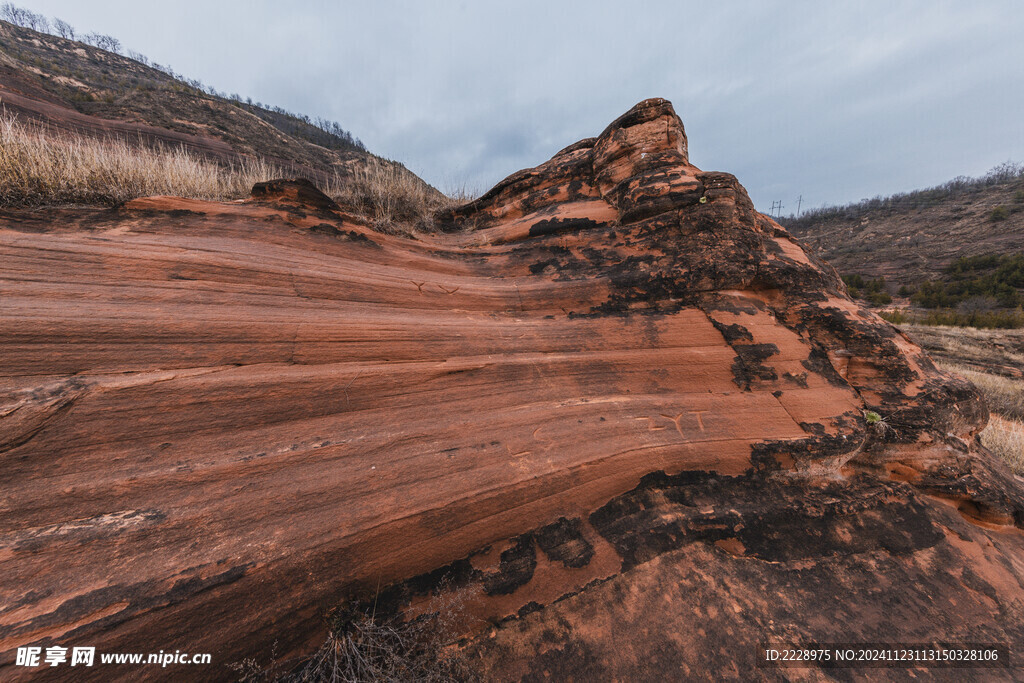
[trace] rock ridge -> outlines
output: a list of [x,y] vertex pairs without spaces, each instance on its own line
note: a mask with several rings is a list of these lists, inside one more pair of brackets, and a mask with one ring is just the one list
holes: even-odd
[[[971,384],[940,372],[909,338],[849,298],[839,277],[754,206],[736,177],[691,166],[683,126],[668,100],[638,103],[596,137],[569,146],[539,166],[511,175],[475,201],[436,216],[445,232],[409,239],[377,233],[304,181],[260,183],[248,202],[218,203],[157,196],[113,208],[0,213],[0,457],[0,673],[10,677],[17,646],[86,642],[106,651],[210,651],[220,664],[267,652],[276,640],[282,659],[308,654],[325,634],[321,615],[345,601],[371,601],[383,612],[413,616],[436,595],[458,590],[467,609],[461,646],[486,676],[500,681],[590,675],[608,679],[716,670],[756,679],[755,645],[768,636],[806,640],[962,640],[1024,643],[1024,498],[1019,481],[977,442],[988,411]],[[194,675],[214,681],[229,675],[215,666]],[[652,654],[651,632],[666,643]]]

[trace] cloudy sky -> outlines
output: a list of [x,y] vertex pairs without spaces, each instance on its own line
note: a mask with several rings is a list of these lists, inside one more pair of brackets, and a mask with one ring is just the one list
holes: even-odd
[[131,0],[24,0],[14,3],[70,22],[80,31],[115,35],[125,46],[217,88],[314,116],[337,120],[378,154],[401,161],[440,189],[482,191],[513,171],[538,164],[569,143],[599,133],[611,120],[642,99],[658,95],[672,100],[687,129],[692,163],[706,170],[725,170],[738,176],[762,211],[779,199],[788,214],[802,195],[804,209],[933,185],[962,174],[980,175],[1001,161],[1024,161],[1024,7],[1018,0],[943,2],[939,0],[831,3],[805,2],[560,2],[383,1],[363,2],[188,0],[149,4]]

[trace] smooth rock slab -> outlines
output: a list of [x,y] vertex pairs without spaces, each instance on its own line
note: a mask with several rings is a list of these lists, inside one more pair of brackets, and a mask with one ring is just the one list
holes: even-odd
[[[114,210],[72,209],[0,213],[0,672],[10,676],[18,645],[89,645],[108,652],[212,652],[215,666],[188,670],[191,676],[224,679],[233,660],[307,654],[325,634],[321,615],[345,599],[376,597],[384,610],[406,610],[443,587],[467,595],[466,645],[483,669],[500,678],[576,672],[629,677],[654,669],[645,648],[668,639],[660,670],[701,664],[697,639],[670,635],[692,621],[675,587],[641,602],[615,596],[694,576],[694,609],[708,611],[739,590],[764,618],[774,614],[796,634],[816,638],[829,630],[754,585],[761,581],[801,582],[801,567],[850,578],[870,606],[848,612],[866,625],[881,608],[863,563],[885,565],[877,580],[924,584],[922,569],[954,576],[935,590],[989,595],[949,637],[993,618],[992,637],[1020,641],[1021,533],[1024,517],[1019,482],[976,444],[988,413],[970,384],[942,375],[905,336],[847,298],[840,279],[752,205],[735,177],[690,166],[682,124],[667,101],[649,99],[613,123],[600,137],[575,144],[537,168],[514,174],[478,200],[437,217],[445,232],[405,239],[380,234],[303,183],[265,183],[246,203],[214,203],[163,197],[140,199]],[[607,603],[603,619],[650,617],[654,635],[599,628],[590,606]],[[761,617],[727,626],[737,642],[752,643],[765,628]],[[866,409],[887,417],[886,430],[867,426]],[[771,555],[764,539],[805,550]],[[134,675],[127,669],[88,671],[98,679]],[[767,574],[739,571],[765,561],[781,563]],[[721,568],[735,578],[730,588],[713,578]]]

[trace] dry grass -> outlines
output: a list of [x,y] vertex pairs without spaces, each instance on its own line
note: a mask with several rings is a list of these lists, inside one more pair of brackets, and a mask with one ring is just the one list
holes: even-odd
[[981,433],[982,444],[1005,462],[1017,474],[1024,475],[1024,381],[1000,375],[983,372],[955,363],[939,362],[938,366],[945,371],[957,374],[972,382],[984,397],[992,413],[989,424]]
[[459,624],[466,619],[463,591],[444,591],[431,597],[422,613],[405,621],[400,614],[382,619],[371,606],[350,604],[337,609],[329,616],[329,632],[325,641],[315,653],[298,665],[284,672],[273,653],[265,666],[252,659],[231,665],[243,683],[310,683],[335,680],[340,683],[412,683],[433,683],[472,682],[478,680],[461,649],[454,645],[460,632]]
[[[40,124],[22,122],[9,113],[0,115],[0,207],[76,204],[114,205],[140,196],[167,195],[210,200],[230,200],[248,197],[254,183],[291,175],[261,159],[251,157],[228,167],[191,153],[183,148],[149,147],[119,138],[98,139],[49,130]],[[368,156],[366,163],[358,165],[350,175],[337,175],[319,186],[326,194],[371,219],[379,231],[410,235],[414,229],[431,230],[434,211],[464,202],[466,197],[447,197],[398,164]]]
[[934,326],[910,324],[900,324],[898,327],[905,332],[916,342],[929,351],[932,355],[947,358],[952,362],[968,362],[973,364],[986,365],[997,364],[1024,368],[1024,330],[1005,330]]
[[1024,381],[979,371],[960,365],[952,363],[941,362],[937,365],[944,370],[957,374],[971,381],[981,392],[985,398],[991,411],[1007,418],[1017,420],[1024,420]]
[[1024,379],[1021,374],[1024,364],[1024,330],[999,330],[919,325],[899,325],[900,329],[928,351],[942,370],[959,375],[972,382],[983,395],[992,414],[989,424],[981,434],[982,443],[1018,474],[1024,475]]
[[146,148],[118,138],[102,139],[53,132],[38,124],[20,122],[10,114],[0,117],[0,206],[26,206],[53,204],[114,204],[140,196],[167,195],[216,200],[236,199],[247,196],[254,183],[280,176],[280,171],[259,159],[245,160],[239,165],[224,167],[190,153],[182,148]]
[[433,212],[460,203],[463,198],[450,198],[439,192],[400,165],[373,158],[357,169],[349,179],[332,181],[326,192],[339,202],[353,206],[374,220],[379,229],[387,232],[396,228],[397,224],[416,225],[428,228]]
[[1005,419],[994,414],[987,427],[982,431],[981,436],[982,443],[995,454],[1006,462],[1013,471],[1020,475],[1024,475],[1024,424],[1018,421]]

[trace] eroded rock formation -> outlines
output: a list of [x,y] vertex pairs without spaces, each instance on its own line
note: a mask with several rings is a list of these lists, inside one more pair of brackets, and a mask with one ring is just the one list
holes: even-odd
[[696,676],[710,669],[747,680],[778,673],[754,668],[757,643],[769,638],[803,641],[958,641],[1024,644],[1024,496],[1017,480],[976,443],[988,413],[970,384],[943,374],[904,335],[846,297],[841,280],[753,205],[733,175],[700,171],[689,163],[683,126],[667,101],[648,99],[614,122],[598,137],[571,145],[541,166],[512,175],[478,200],[436,218],[444,231],[411,240],[379,234],[306,184],[277,182],[257,187],[248,202],[225,204],[161,197],[136,200],[115,210],[69,209],[0,215],[0,388],[0,671],[14,675],[12,651],[21,644],[83,644],[114,652],[173,650],[213,653],[215,665],[197,676],[226,677],[224,664],[277,649],[280,656],[302,655],[324,636],[321,613],[349,598],[373,598],[383,610],[415,610],[434,592],[459,590],[467,605],[464,648],[480,671],[494,678]]

